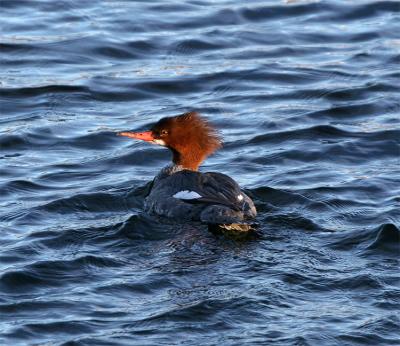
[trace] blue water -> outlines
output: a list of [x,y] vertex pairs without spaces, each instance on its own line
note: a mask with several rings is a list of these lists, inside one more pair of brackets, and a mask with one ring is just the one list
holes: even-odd
[[[400,316],[399,256],[400,252],[400,1],[341,1],[273,0],[267,1],[102,1],[0,0],[0,233],[0,345],[400,345]],[[203,164],[202,170],[218,171],[234,177],[254,200],[258,209],[259,235],[241,241],[213,234],[203,225],[158,220],[142,212],[146,185],[171,158],[166,149],[115,136],[115,131],[147,128],[160,118],[192,110],[202,113],[223,133],[225,146]]]

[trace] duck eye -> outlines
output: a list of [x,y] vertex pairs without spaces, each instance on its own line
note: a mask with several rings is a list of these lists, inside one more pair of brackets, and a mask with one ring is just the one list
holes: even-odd
[[168,131],[166,130],[161,130],[161,133],[160,134],[164,136],[167,135],[168,135]]

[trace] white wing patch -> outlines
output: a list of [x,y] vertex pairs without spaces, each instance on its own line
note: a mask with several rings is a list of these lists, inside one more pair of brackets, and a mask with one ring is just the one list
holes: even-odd
[[180,191],[173,195],[174,198],[185,200],[189,200],[201,198],[202,196],[196,192],[195,191],[183,190],[184,191]]
[[244,197],[243,196],[242,194],[241,194],[237,196],[238,201],[242,201]]

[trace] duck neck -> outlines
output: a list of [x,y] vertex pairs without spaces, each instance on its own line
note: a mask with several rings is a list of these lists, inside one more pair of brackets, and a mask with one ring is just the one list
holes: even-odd
[[205,158],[201,155],[195,152],[179,152],[175,150],[172,150],[173,154],[173,161],[175,165],[177,165],[182,166],[184,170],[185,169],[194,171],[198,171],[198,169],[204,159]]

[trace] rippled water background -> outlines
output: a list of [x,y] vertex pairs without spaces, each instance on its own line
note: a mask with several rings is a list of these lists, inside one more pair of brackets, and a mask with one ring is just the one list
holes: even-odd
[[[399,115],[400,111],[400,1],[149,1],[92,1],[0,0],[1,43],[0,192],[0,344],[9,345],[400,345],[399,229],[400,211]],[[171,157],[165,149],[114,136],[117,130],[144,129],[160,117],[197,109],[219,128],[225,139],[224,148],[207,160],[202,169],[231,174],[253,197],[259,211],[260,235],[254,239],[239,241],[212,235],[203,225],[163,223],[141,213],[145,185]]]

